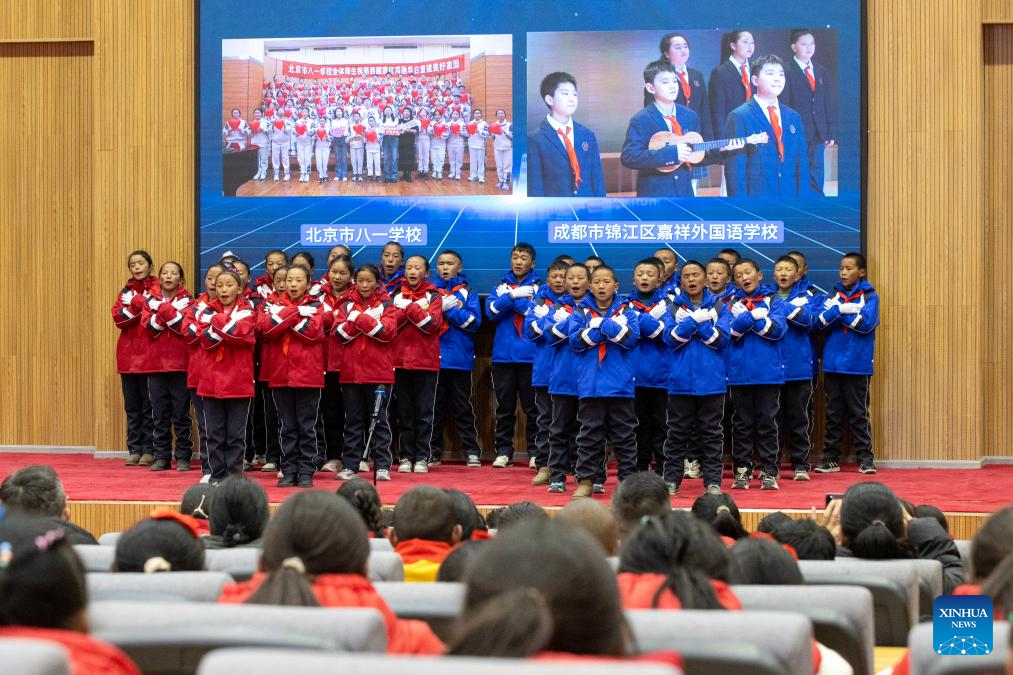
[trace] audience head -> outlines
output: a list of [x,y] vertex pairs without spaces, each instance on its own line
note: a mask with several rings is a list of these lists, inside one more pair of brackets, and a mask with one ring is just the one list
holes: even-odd
[[497,532],[513,527],[521,522],[529,520],[545,520],[549,518],[548,514],[541,506],[529,501],[524,501],[511,504],[506,507],[499,513],[497,525]]
[[931,518],[936,520],[940,525],[944,531],[949,532],[948,522],[943,512],[936,506],[924,504],[914,507],[908,512],[915,518]]
[[466,540],[454,548],[441,563],[436,578],[436,582],[463,582],[474,560],[487,542],[483,540]]
[[386,529],[384,525],[382,503],[376,488],[369,482],[359,477],[343,482],[336,494],[347,501],[360,515],[369,533],[376,537],[383,537]]
[[366,575],[369,550],[367,531],[362,519],[349,502],[335,494],[318,491],[299,492],[285,500],[266,528],[260,567],[268,576],[247,602],[255,604],[319,606],[308,577],[326,574],[345,574]]
[[655,598],[655,604],[666,589],[674,594],[685,609],[721,609],[720,604],[710,579],[728,581],[730,574],[730,558],[727,549],[711,528],[685,511],[677,510],[660,517],[650,517],[624,542],[620,555],[619,573],[660,574],[666,577]]
[[981,593],[993,599],[993,608],[994,616],[998,619],[1013,611],[1013,554],[1006,556],[982,584]]
[[653,472],[644,471],[632,474],[618,484],[612,498],[612,508],[620,540],[625,541],[633,529],[638,526],[643,516],[661,516],[671,511],[671,499],[662,477]]
[[7,514],[0,525],[0,626],[20,626],[87,631],[87,588],[84,568],[62,530],[47,519],[16,513]]
[[736,583],[751,585],[799,585],[804,583],[798,564],[787,550],[780,544],[764,537],[740,539],[731,549],[734,573]]
[[852,485],[843,496],[840,511],[840,522],[844,545],[858,558],[881,559],[912,558],[912,550],[906,539],[906,526],[904,510],[895,494],[886,486],[877,482],[866,482]]
[[[985,578],[990,576],[1003,560],[1013,554],[1013,506],[1008,506],[995,512],[986,520],[972,540],[970,551],[970,563],[969,578],[974,582],[981,583]],[[1008,610],[1013,611],[1012,605]]]
[[179,508],[180,512],[183,514],[199,520],[208,520],[209,502],[210,492],[214,486],[207,483],[198,483],[187,489],[183,495]]
[[814,520],[810,519],[796,520],[789,519],[774,528],[771,534],[779,543],[791,546],[795,550],[799,560],[833,560],[836,555],[836,543],[830,531],[820,525]]
[[224,546],[229,547],[245,545],[260,538],[269,519],[268,499],[266,493],[259,483],[240,475],[228,477],[210,492],[208,518],[211,535],[220,537]]
[[704,494],[696,499],[691,509],[692,514],[701,520],[710,524],[719,535],[728,537],[735,540],[747,537],[748,533],[742,524],[740,513],[732,497],[726,493],[718,494]]
[[755,531],[763,533],[772,533],[778,527],[792,519],[781,511],[776,511],[769,514],[760,520]]
[[390,533],[391,542],[395,547],[401,542],[413,539],[419,539],[443,542],[454,545],[460,541],[462,528],[456,521],[456,516],[451,499],[444,491],[434,487],[423,485],[412,488],[401,496],[394,509],[393,529]]
[[0,485],[0,502],[6,510],[19,512],[29,515],[66,518],[66,498],[62,484],[56,473],[50,466],[34,465],[19,469],[8,475]]
[[519,523],[483,545],[468,572],[464,612],[448,645],[448,652],[453,655],[525,658],[544,651],[619,657],[628,654],[629,640],[615,576],[596,543],[582,530],[544,518]]
[[461,541],[465,542],[471,539],[474,531],[486,529],[485,521],[471,498],[465,493],[459,490],[449,489],[444,491],[450,497],[454,511],[456,522],[462,527]]
[[585,530],[601,545],[606,556],[615,556],[618,548],[618,537],[615,520],[609,508],[599,502],[589,499],[573,500],[561,509],[556,515],[556,520]]
[[116,572],[138,572],[149,573],[179,571],[199,571],[204,569],[204,546],[200,538],[196,523],[190,517],[169,511],[155,513],[149,518],[137,523],[123,533],[117,540],[112,570]]

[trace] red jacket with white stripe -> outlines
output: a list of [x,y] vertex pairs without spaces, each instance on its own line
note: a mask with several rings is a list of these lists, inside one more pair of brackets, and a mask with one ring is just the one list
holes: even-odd
[[193,301],[185,313],[181,332],[186,345],[188,354],[187,387],[192,390],[197,390],[202,368],[202,360],[203,348],[200,343],[199,336],[199,324],[196,319],[200,314],[204,313],[211,301],[206,291]]
[[267,375],[268,386],[273,387],[321,388],[324,384],[324,336],[323,325],[324,307],[322,303],[307,294],[295,302],[286,294],[273,304],[265,304],[265,310],[257,316],[257,327],[263,339],[264,347],[261,352],[261,372],[264,373],[264,353],[267,347],[273,343],[274,349],[270,350],[272,362]]
[[167,300],[160,290],[153,291],[142,315],[142,323],[149,333],[150,339],[149,348],[152,358],[158,365],[158,372],[188,372],[189,357],[186,339],[183,332],[185,319],[192,303],[192,298],[187,290],[181,287],[171,300]]
[[157,364],[150,359],[148,347],[150,338],[141,321],[143,312],[152,291],[158,291],[159,281],[157,277],[152,276],[142,280],[130,279],[120,291],[114,304],[111,309],[112,318],[115,324],[121,331],[117,342],[116,351],[117,372],[123,374],[149,373],[158,371]]
[[201,358],[201,372],[198,384],[198,396],[215,398],[249,398],[254,396],[254,366],[253,355],[255,344],[255,321],[253,308],[245,298],[241,297],[231,308],[223,308],[219,300],[213,300],[200,315],[195,317],[196,328],[203,351]]
[[440,337],[443,331],[442,304],[442,297],[432,283],[425,280],[412,289],[405,280],[402,285],[392,296],[392,302],[402,310],[398,332],[395,344],[395,368],[410,370],[439,371],[440,367]]
[[357,290],[353,290],[339,300],[334,323],[333,335],[343,346],[343,356],[340,369],[340,383],[345,384],[394,384],[394,364],[393,341],[396,336],[401,313],[382,289],[378,289],[368,299],[363,300]]
[[347,300],[352,293],[358,294],[352,287],[336,296],[330,291],[321,298],[325,305],[324,320],[324,330],[327,337],[324,341],[325,347],[325,368],[326,372],[340,373],[344,351],[344,343],[340,340],[336,340],[331,338],[337,317],[339,304]]

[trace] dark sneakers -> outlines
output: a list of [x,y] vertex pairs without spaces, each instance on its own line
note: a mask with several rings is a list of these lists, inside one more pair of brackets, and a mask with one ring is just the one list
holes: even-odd
[[171,461],[164,459],[157,459],[150,465],[149,470],[152,471],[165,471],[171,469]]
[[778,490],[779,488],[777,481],[777,477],[773,475],[765,473],[760,473],[761,489],[764,490]]
[[284,488],[288,488],[297,486],[297,477],[294,475],[286,475],[277,481],[277,487]]
[[830,460],[824,459],[819,465],[814,468],[815,473],[833,473],[840,472],[840,466],[838,462]]
[[300,488],[313,488],[313,480],[312,476],[298,476],[297,486]]
[[741,467],[735,470],[735,477],[733,482],[732,489],[748,489],[749,485],[750,471],[747,467]]
[[176,470],[181,472],[186,471],[191,471],[191,465],[189,460],[179,459],[177,462]]
[[868,464],[864,464],[860,465],[859,470],[861,474],[877,474],[877,469],[874,464],[870,463]]

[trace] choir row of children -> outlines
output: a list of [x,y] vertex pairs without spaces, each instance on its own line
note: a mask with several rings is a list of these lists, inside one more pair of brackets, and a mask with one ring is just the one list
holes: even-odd
[[[520,242],[511,251],[510,268],[485,301],[485,319],[496,323],[491,368],[496,401],[495,468],[513,463],[517,400],[527,416],[526,436],[534,484],[565,493],[568,474],[576,476],[576,497],[604,492],[607,440],[615,453],[620,480],[653,464],[675,495],[684,477],[701,471],[708,492],[721,492],[724,415],[731,409],[733,489],[748,489],[756,467],[762,489],[778,489],[779,417],[787,427],[794,480],[810,480],[809,404],[821,361],[827,397],[827,430],[819,472],[839,472],[842,435],[849,426],[861,472],[874,473],[867,403],[879,298],[865,277],[865,260],[855,252],[842,257],[838,285],[824,294],[807,279],[805,257],[796,251],[777,259],[769,285],[757,263],[729,249],[710,261],[679,263],[673,251],[664,248],[635,265],[631,292],[622,296],[616,272],[597,257],[580,263],[565,255],[550,263],[544,282],[537,272],[534,247]],[[477,291],[468,285],[460,253],[447,249],[438,255],[436,279],[430,280],[429,261],[391,241],[383,249],[380,265],[354,265],[344,246],[331,249],[325,276],[313,279],[313,256],[270,251],[265,258],[266,273],[250,286],[248,265],[231,255],[207,271],[205,294],[191,299],[178,263],[165,263],[154,278],[149,254],[137,250],[127,260],[131,276],[111,310],[121,334],[116,352],[128,420],[128,463],[170,469],[175,429],[177,469],[188,470],[192,451],[188,405],[193,398],[201,440],[204,473],[211,482],[243,470],[245,456],[279,475],[279,486],[308,486],[321,466],[348,480],[373,460],[378,480],[389,480],[393,461],[388,403],[378,392],[393,386],[401,471],[426,472],[441,461],[446,420],[453,416],[469,466],[481,466],[472,400],[474,336],[484,318]],[[247,425],[258,419],[265,450],[249,452]],[[817,350],[816,334],[825,333],[822,359]],[[367,448],[371,411],[378,419]]]

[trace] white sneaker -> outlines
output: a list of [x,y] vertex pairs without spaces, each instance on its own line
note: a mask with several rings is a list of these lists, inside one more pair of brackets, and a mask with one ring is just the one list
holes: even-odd
[[344,469],[339,473],[337,474],[336,479],[341,480],[346,480],[344,481],[350,480],[356,477],[355,473],[348,469]]
[[478,455],[469,455],[467,459],[467,467],[480,467],[481,463],[480,456]]
[[379,469],[376,473],[376,481],[391,481],[389,470],[385,469]]
[[366,473],[370,472],[371,468],[369,463],[365,461],[360,461],[359,468],[359,472]]
[[404,459],[399,462],[398,472],[410,473],[413,471],[413,467],[412,462],[408,459]]
[[328,461],[322,466],[320,470],[324,472],[337,472],[338,470],[339,460],[333,459]]
[[701,477],[702,473],[701,465],[698,460],[688,460],[684,460],[684,477],[690,479],[697,479]]
[[497,456],[492,465],[495,468],[504,468],[508,467],[511,463],[509,457],[502,455]]
[[280,180],[280,176],[276,174],[275,174],[273,179],[274,181],[278,181]]
[[413,469],[414,473],[428,473],[429,471],[427,462],[423,460],[415,463]]
[[273,462],[268,462],[261,467],[261,471],[269,473],[278,471],[278,465]]
[[201,484],[207,484],[210,482],[210,478],[211,478],[210,474],[203,474],[199,482]]
[[485,183],[485,179],[483,178],[479,178],[478,181],[480,184],[484,184]]
[[291,178],[291,176],[289,175],[285,175],[284,180],[285,182],[289,182]]
[[528,465],[530,469],[537,469],[535,456],[534,458],[533,456],[529,458],[529,463]]

